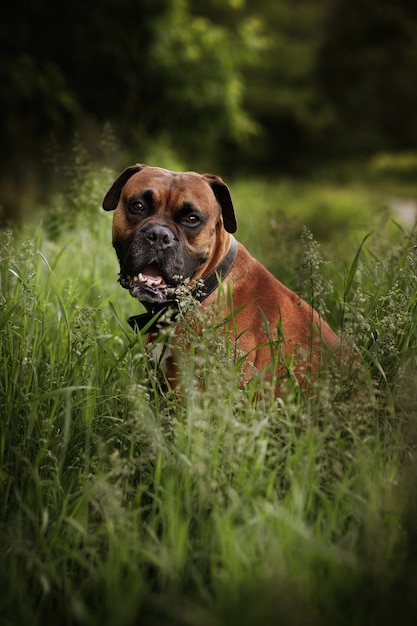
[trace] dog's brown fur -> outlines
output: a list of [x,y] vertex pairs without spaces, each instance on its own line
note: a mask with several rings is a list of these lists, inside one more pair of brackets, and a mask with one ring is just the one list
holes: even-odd
[[[113,224],[113,243],[121,265],[121,275],[133,275],[142,271],[148,254],[150,263],[155,255],[155,262],[168,285],[172,279],[176,267],[191,289],[199,280],[203,280],[217,267],[228,251],[232,235],[237,226],[230,191],[219,177],[191,172],[180,173],[137,164],[122,172],[106,195],[103,204],[104,210],[115,210]],[[230,332],[237,342],[239,350],[248,356],[248,361],[261,372],[270,366],[270,347],[264,345],[270,336],[279,341],[282,354],[293,360],[293,372],[302,384],[308,372],[317,372],[325,352],[334,351],[339,347],[339,338],[312,307],[286,287],[252,256],[239,242],[236,259],[224,283],[229,285],[233,298],[233,310],[238,311],[230,325]],[[224,319],[230,314],[228,298],[218,298],[218,293],[214,292],[199,305],[207,308],[219,301],[221,309],[219,313]],[[168,249],[154,251],[149,232],[161,248],[166,244]],[[176,379],[175,362],[171,362],[167,376]],[[166,263],[163,251],[171,256]],[[136,208],[141,205],[141,214],[137,215]],[[200,223],[192,225],[187,222],[196,220]],[[145,245],[148,252],[142,252]],[[160,292],[154,296],[160,299]]]

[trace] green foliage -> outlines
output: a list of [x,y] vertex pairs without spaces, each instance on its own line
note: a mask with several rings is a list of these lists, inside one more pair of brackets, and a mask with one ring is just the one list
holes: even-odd
[[346,161],[371,157],[376,151],[402,152],[415,149],[417,133],[414,111],[416,99],[416,54],[417,15],[413,4],[404,0],[370,0],[365,4],[349,0],[241,0],[192,2],[188,0],[104,0],[88,4],[75,0],[63,7],[48,0],[12,4],[0,24],[0,74],[4,94],[0,102],[2,156],[0,187],[3,199],[1,209],[9,219],[19,209],[24,192],[39,196],[50,172],[44,163],[45,143],[52,131],[68,149],[75,132],[79,132],[95,150],[100,127],[111,121],[124,152],[108,152],[106,162],[115,167],[131,159],[143,161],[142,154],[152,152],[152,145],[164,146],[189,168],[236,173],[310,173],[323,166],[340,167]]
[[[40,0],[22,15],[21,7],[12,7],[0,27],[4,49],[0,69],[7,97],[0,106],[2,117],[6,122],[1,136],[8,152],[7,163],[26,177],[25,169],[35,167],[34,158],[42,158],[45,147],[45,138],[52,131],[65,143],[69,143],[75,131],[83,132],[94,149],[98,128],[110,120],[125,149],[138,152],[149,142],[164,140],[184,157],[191,150],[204,164],[217,156],[222,142],[239,141],[251,131],[250,119],[242,104],[242,84],[240,68],[243,59],[251,55],[252,35],[251,18],[242,19],[236,2],[223,3],[235,18],[230,25],[200,13],[194,14],[188,0],[140,0],[136,2],[107,0],[87,6],[79,0],[75,0],[63,10],[49,1]],[[60,30],[50,25],[65,21],[65,30]],[[113,166],[119,161],[117,155],[113,155]],[[94,40],[94,53],[88,48]]]
[[[219,330],[207,319],[202,340],[192,336],[191,352],[184,355],[181,400],[166,387],[141,336],[133,333],[124,321],[137,304],[118,287],[116,261],[110,242],[111,216],[96,212],[97,184],[82,166],[78,195],[70,196],[74,207],[71,231],[49,234],[45,228],[29,229],[21,235],[2,232],[0,248],[0,551],[0,611],[3,624],[64,624],[92,626],[150,624],[363,624],[408,623],[415,617],[416,547],[415,519],[417,501],[414,476],[415,468],[416,400],[414,388],[417,355],[415,237],[397,230],[388,238],[368,236],[339,277],[337,253],[330,260],[305,229],[303,259],[299,262],[298,279],[309,297],[332,309],[339,307],[343,320],[342,331],[359,362],[339,364],[323,373],[307,398],[289,377],[285,398],[275,398],[262,377],[239,389],[239,359],[229,343],[220,341]],[[248,215],[258,199],[259,183],[248,200]],[[330,268],[322,285],[317,281],[323,267]],[[94,173],[101,186],[108,171]],[[332,290],[329,281],[341,282],[344,288]]]
[[240,36],[233,36],[229,29],[214,23],[205,17],[188,15],[187,3],[183,2],[173,6],[173,10],[159,21],[157,28],[159,35],[151,52],[151,61],[156,68],[159,83],[164,85],[164,94],[158,100],[154,107],[156,115],[163,114],[164,126],[172,135],[173,128],[186,128],[190,118],[193,122],[177,141],[184,146],[197,145],[203,135],[210,139],[205,143],[208,150],[219,143],[222,137],[238,140],[246,135],[250,127],[250,123],[242,108],[242,84],[236,71],[243,48],[249,44]]
[[297,3],[286,0],[279,1],[263,0],[249,4],[259,17],[262,25],[262,45],[255,60],[243,71],[246,81],[245,102],[258,128],[258,139],[250,144],[248,153],[243,147],[245,160],[256,169],[262,168],[272,172],[277,168],[287,172],[302,167],[309,148],[322,133],[326,133],[332,114],[327,103],[321,94],[317,76],[319,53],[325,39],[325,21],[330,5],[326,0],[320,3],[308,1]]

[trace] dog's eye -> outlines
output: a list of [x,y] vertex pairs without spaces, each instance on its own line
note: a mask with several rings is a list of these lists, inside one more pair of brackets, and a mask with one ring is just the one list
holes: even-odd
[[187,225],[190,226],[195,226],[199,224],[200,223],[200,219],[198,215],[194,214],[190,214],[184,217],[183,216],[182,222]]
[[145,206],[142,201],[137,200],[129,203],[129,210],[133,213],[138,214],[142,214],[146,211]]

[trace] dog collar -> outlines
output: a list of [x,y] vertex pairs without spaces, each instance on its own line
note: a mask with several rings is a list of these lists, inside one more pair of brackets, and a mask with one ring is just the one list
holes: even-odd
[[[129,317],[127,321],[130,326],[135,330],[144,331],[147,333],[155,331],[160,324],[159,320],[162,315],[167,312],[171,313],[166,320],[164,320],[163,325],[170,325],[177,321],[180,308],[178,300],[171,300],[164,303],[158,303],[142,302],[146,309],[145,313]],[[236,259],[238,247],[236,239],[231,235],[231,241],[229,249],[227,253],[216,267],[203,281],[199,283],[198,288],[194,288],[191,292],[196,301],[201,303],[211,294],[215,291],[219,284],[226,278],[233,266]]]
[[195,299],[200,302],[201,302],[217,289],[219,282],[223,281],[229,273],[233,266],[236,259],[238,247],[236,239],[232,236],[228,252],[226,254],[214,270],[205,278],[200,288],[200,284],[197,292],[195,294]]

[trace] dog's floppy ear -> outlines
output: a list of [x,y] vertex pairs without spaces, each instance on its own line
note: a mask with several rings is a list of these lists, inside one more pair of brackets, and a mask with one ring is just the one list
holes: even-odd
[[203,174],[204,177],[210,185],[217,200],[221,207],[224,226],[229,233],[234,233],[237,229],[237,222],[230,192],[227,186],[219,176],[208,174]]
[[136,164],[125,169],[118,177],[114,182],[106,194],[104,198],[102,206],[104,210],[109,211],[115,210],[119,201],[120,196],[122,188],[130,177],[137,172],[141,170],[147,166],[140,164]]

